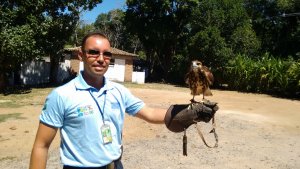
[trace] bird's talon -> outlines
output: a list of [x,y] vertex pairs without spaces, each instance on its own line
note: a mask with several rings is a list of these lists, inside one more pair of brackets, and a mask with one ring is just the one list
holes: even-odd
[[192,99],[190,101],[192,104],[197,103],[201,103],[197,101],[193,99]]

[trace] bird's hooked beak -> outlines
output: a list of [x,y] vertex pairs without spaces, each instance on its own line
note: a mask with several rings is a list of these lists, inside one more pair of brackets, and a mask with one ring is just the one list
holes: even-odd
[[192,62],[192,68],[195,69],[200,67],[201,69],[202,65],[197,62]]

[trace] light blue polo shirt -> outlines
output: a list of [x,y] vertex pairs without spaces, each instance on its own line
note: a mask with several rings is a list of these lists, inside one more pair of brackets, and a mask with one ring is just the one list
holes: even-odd
[[[40,116],[40,121],[43,123],[60,129],[61,135],[61,144],[60,148],[61,160],[64,165],[80,167],[98,167],[106,165],[119,158],[121,154],[122,137],[121,135],[123,127],[125,111],[130,115],[134,115],[144,106],[144,102],[132,95],[128,89],[121,85],[104,78],[104,85],[99,91],[93,87],[89,86],[84,80],[81,72],[78,77],[66,84],[53,90],[47,97],[44,107]],[[101,127],[103,124],[103,119],[101,113],[102,110],[105,123],[110,125],[112,136],[112,142],[107,144],[103,143],[101,132]],[[95,101],[97,101],[101,110],[100,112]]]

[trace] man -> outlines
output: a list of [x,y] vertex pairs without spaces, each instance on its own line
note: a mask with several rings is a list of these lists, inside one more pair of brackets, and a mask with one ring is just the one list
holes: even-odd
[[[79,59],[84,62],[84,71],[80,72],[79,76],[66,84],[53,90],[46,99],[44,107],[40,117],[40,121],[30,160],[30,169],[42,169],[46,168],[47,154],[51,143],[59,128],[61,135],[61,144],[60,148],[61,160],[65,169],[88,168],[99,168],[97,169],[111,168],[122,169],[123,167],[119,159],[122,153],[122,131],[124,120],[124,112],[140,118],[151,123],[163,123],[167,121],[166,125],[171,131],[174,127],[176,132],[188,127],[188,124],[178,128],[181,124],[177,122],[172,124],[175,115],[180,113],[184,109],[176,109],[173,105],[166,115],[166,110],[149,108],[139,99],[132,95],[128,89],[121,85],[110,81],[103,76],[108,68],[112,54],[109,40],[102,33],[95,33],[91,33],[84,37],[79,55]],[[209,117],[212,116],[213,110],[205,106],[200,106],[197,111],[187,113],[191,118],[189,122],[195,119],[194,115],[207,108]],[[166,121],[165,117],[168,117]]]

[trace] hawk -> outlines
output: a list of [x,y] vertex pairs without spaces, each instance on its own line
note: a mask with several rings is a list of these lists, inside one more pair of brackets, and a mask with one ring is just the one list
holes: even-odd
[[213,84],[214,79],[213,75],[209,69],[205,66],[201,64],[203,63],[197,60],[193,60],[191,63],[190,69],[188,73],[186,74],[185,78],[185,82],[188,84],[191,91],[191,94],[193,95],[193,99],[192,97],[191,101],[193,103],[197,102],[194,99],[196,95],[203,95],[203,99],[204,101],[204,96],[212,96],[212,93],[209,87],[209,86]]

